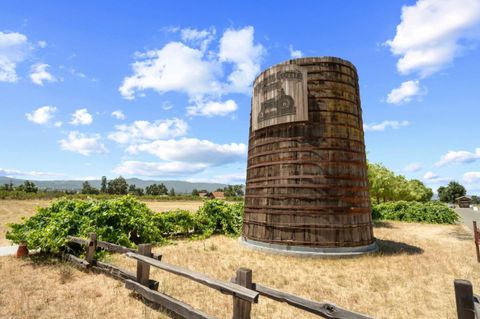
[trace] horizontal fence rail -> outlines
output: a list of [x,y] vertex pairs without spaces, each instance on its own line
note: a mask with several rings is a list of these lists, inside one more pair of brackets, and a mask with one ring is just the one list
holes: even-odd
[[128,252],[125,256],[138,260],[165,271],[187,278],[217,290],[225,294],[232,295],[250,302],[257,302],[259,293],[246,288],[239,285],[214,279],[199,273],[176,266],[134,253]]

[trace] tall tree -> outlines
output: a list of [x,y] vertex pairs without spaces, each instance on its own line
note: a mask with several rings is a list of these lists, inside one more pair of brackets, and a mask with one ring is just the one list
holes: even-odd
[[91,186],[89,182],[88,181],[84,181],[82,187],[82,194],[99,194],[99,190],[96,188]]
[[118,194],[123,195],[128,193],[128,185],[125,179],[121,176],[112,180],[108,181],[107,186],[107,192],[110,194]]
[[107,193],[107,180],[106,176],[102,176],[101,179],[101,187],[100,192],[103,193]]
[[20,191],[23,191],[29,193],[37,193],[38,191],[38,187],[32,182],[28,180],[27,180],[21,185],[19,185],[16,189]]
[[457,198],[466,195],[466,190],[464,186],[455,181],[451,181],[447,186],[448,187],[441,187],[437,190],[439,197],[440,201],[450,203],[454,203]]

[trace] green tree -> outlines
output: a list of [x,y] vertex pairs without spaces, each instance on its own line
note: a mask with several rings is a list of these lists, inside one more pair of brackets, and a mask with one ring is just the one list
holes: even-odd
[[146,187],[145,191],[147,195],[156,195],[154,196],[160,195],[164,195],[168,194],[168,190],[164,184],[163,183],[159,184],[153,183],[155,184],[150,185]]
[[471,198],[471,203],[476,205],[480,204],[480,200],[479,196],[475,195],[472,195]]
[[194,196],[199,196],[199,192],[195,187],[192,191],[191,195]]
[[82,190],[81,193],[84,194],[99,194],[99,190],[96,188],[91,186],[89,182],[88,181],[84,181],[82,186]]
[[130,186],[129,184],[128,193],[130,194],[138,196],[142,196],[144,195],[144,191],[143,188],[137,188],[135,184],[131,184]]
[[102,176],[101,179],[101,187],[100,192],[103,193],[107,193],[107,180],[106,176]]
[[7,191],[13,191],[14,189],[14,187],[12,181],[8,182],[10,183],[5,183],[4,185],[0,187],[0,190]]
[[171,188],[169,192],[169,196],[176,196],[176,194],[174,188]]
[[19,185],[16,189],[20,191],[23,191],[27,193],[37,193],[38,191],[38,189],[36,185],[32,182],[28,180],[27,180],[21,185]]
[[112,180],[108,181],[107,186],[107,192],[110,194],[119,194],[123,195],[128,193],[128,185],[126,181],[123,177],[119,177]]
[[464,186],[455,181],[451,181],[447,186],[448,187],[441,187],[437,190],[439,197],[440,201],[448,203],[454,203],[457,198],[466,195],[466,190]]

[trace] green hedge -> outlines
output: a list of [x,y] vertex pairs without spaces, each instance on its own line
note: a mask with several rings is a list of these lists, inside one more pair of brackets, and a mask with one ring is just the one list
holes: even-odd
[[411,222],[417,222],[437,224],[453,224],[460,219],[457,213],[444,204],[439,202],[417,202],[397,201],[395,202],[388,202],[372,205],[372,216],[374,220],[389,220]]
[[119,198],[104,200],[92,199],[82,200],[65,198],[55,201],[50,207],[38,209],[38,213],[21,223],[8,225],[11,228],[6,237],[15,243],[25,241],[30,249],[39,249],[49,252],[58,252],[65,245],[67,236],[86,237],[89,232],[96,232],[99,240],[105,241],[133,248],[137,243],[164,243],[172,236],[205,237],[218,233],[234,236],[238,236],[241,231],[243,208],[243,203],[237,203],[231,204],[221,200],[207,200],[196,214],[182,210],[177,210],[164,213],[154,213],[143,203],[132,196],[127,195]]

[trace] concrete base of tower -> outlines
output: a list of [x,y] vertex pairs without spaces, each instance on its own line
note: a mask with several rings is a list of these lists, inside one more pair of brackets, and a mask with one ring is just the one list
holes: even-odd
[[242,236],[239,241],[247,247],[254,249],[273,253],[296,256],[313,257],[351,257],[374,252],[378,250],[378,246],[376,242],[365,246],[347,247],[314,247],[302,246],[286,245],[269,243],[248,239]]

